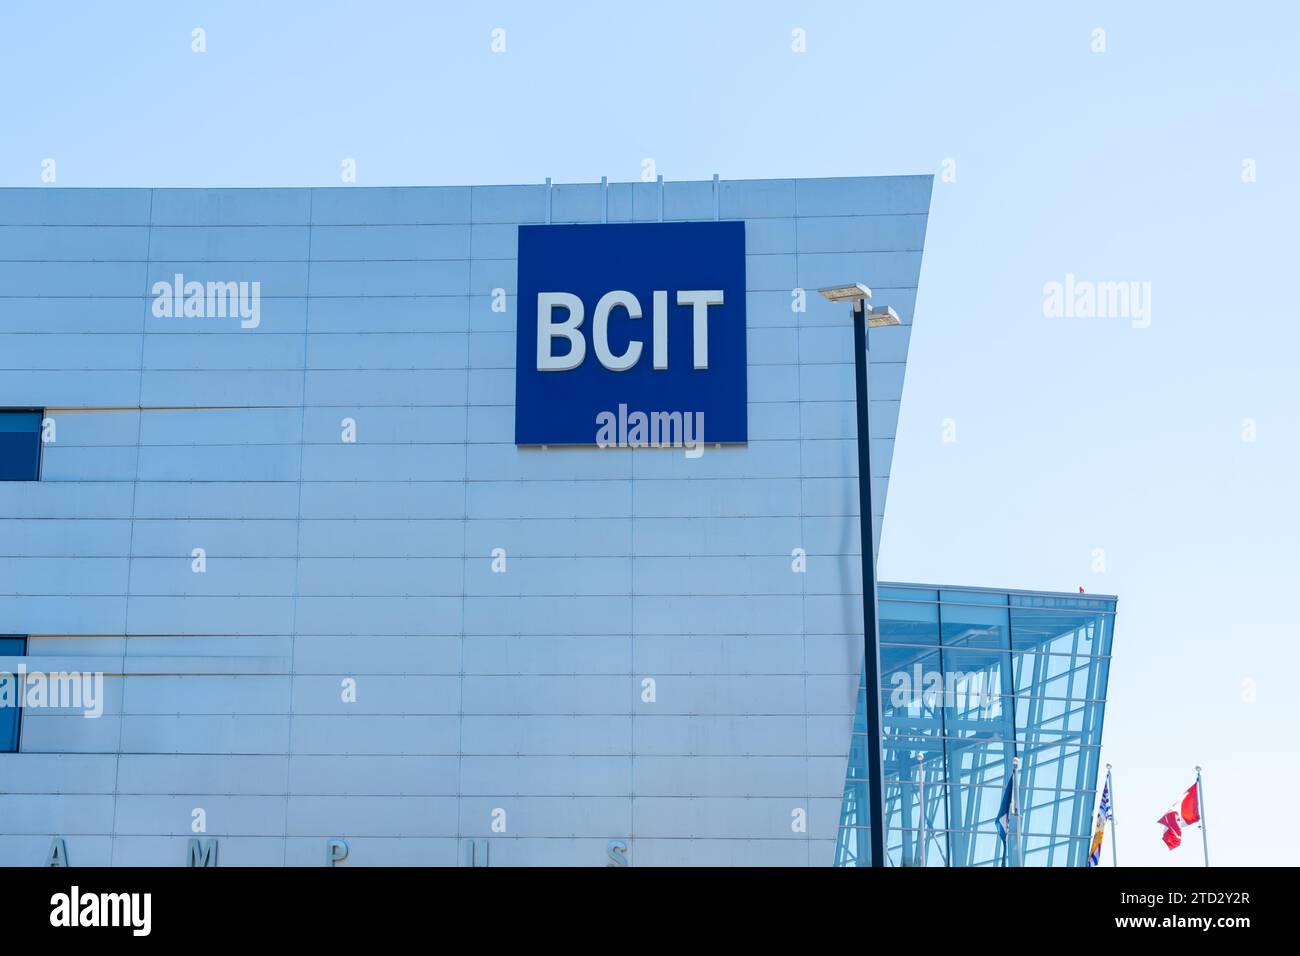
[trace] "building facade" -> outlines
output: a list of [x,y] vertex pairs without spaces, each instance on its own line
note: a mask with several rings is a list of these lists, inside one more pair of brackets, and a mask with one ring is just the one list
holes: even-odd
[[[1116,604],[1111,596],[889,584],[880,588],[881,686],[884,713],[887,853],[889,866],[1084,866],[1088,853]],[[860,699],[856,715],[835,864],[850,867],[869,857],[869,835],[865,829],[865,730]],[[1010,822],[1008,840],[999,837],[996,824],[1015,756],[1023,762],[1017,782],[1021,817]]]
[[[256,865],[828,865],[856,860],[853,731],[861,662],[861,582],[852,334],[847,310],[815,295],[817,287],[860,278],[902,321],[871,333],[870,441],[876,543],[884,509],[931,192],[931,177],[411,188],[0,190],[0,454],[0,620],[0,671],[87,676],[79,699],[32,700],[1,731],[0,864],[43,865],[53,851],[74,865],[183,865],[193,861]],[[516,445],[521,226],[743,222],[743,440],[696,449]],[[943,597],[904,588],[885,607],[935,617],[932,643],[919,617],[884,673],[931,653],[956,658],[945,620],[961,606],[1005,617],[1003,632],[962,665],[997,672],[1001,708],[977,725],[926,710],[888,715],[898,752],[931,753],[949,788],[933,786],[929,859],[988,863],[986,799],[1018,726],[1022,747],[1058,748],[1054,785],[1027,784],[1063,810],[1038,835],[1030,823],[1025,862],[1076,862],[1082,792],[1094,784],[1106,654],[1041,652],[1067,632],[1017,646],[1033,606]],[[1035,714],[1021,704],[1059,675],[1018,670],[1066,662],[1069,705]],[[897,861],[909,862],[909,785],[899,770]],[[955,790],[977,788],[973,818]],[[1102,609],[1053,603],[1059,617]]]

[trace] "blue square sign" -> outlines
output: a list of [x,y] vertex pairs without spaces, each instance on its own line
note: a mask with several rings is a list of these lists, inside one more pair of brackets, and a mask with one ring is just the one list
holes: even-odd
[[737,221],[554,225],[519,226],[515,441],[522,445],[590,445],[624,447],[673,447],[747,441],[746,339],[744,222]]

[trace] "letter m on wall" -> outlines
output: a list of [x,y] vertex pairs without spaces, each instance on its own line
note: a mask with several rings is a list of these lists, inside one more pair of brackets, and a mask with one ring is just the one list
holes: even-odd
[[191,838],[188,843],[188,867],[216,867],[218,860],[218,843],[217,839],[211,839],[201,844],[197,838]]

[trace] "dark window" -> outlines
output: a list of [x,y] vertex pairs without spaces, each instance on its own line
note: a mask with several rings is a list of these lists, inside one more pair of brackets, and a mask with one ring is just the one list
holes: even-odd
[[[0,752],[17,752],[20,740],[22,687],[16,668],[0,663]],[[0,636],[0,658],[19,658],[26,655],[26,637]]]
[[0,409],[0,481],[37,481],[40,475],[42,409],[26,409],[22,410]]

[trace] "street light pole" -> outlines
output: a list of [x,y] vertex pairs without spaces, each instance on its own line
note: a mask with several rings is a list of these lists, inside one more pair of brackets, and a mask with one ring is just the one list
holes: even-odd
[[870,813],[870,865],[876,868],[885,866],[885,850],[882,718],[880,687],[879,634],[870,464],[867,311],[865,298],[853,302],[854,344],[856,383],[857,438],[864,639],[864,701],[867,769]]
[[882,867],[886,865],[885,849],[883,753],[883,726],[880,684],[879,628],[871,481],[869,417],[868,328],[899,325],[901,320],[891,307],[869,308],[867,302],[871,297],[871,289],[860,283],[848,283],[820,289],[820,293],[832,303],[851,302],[853,311],[856,393],[858,470],[863,606],[864,658],[863,673],[867,776],[869,799],[870,867]]

